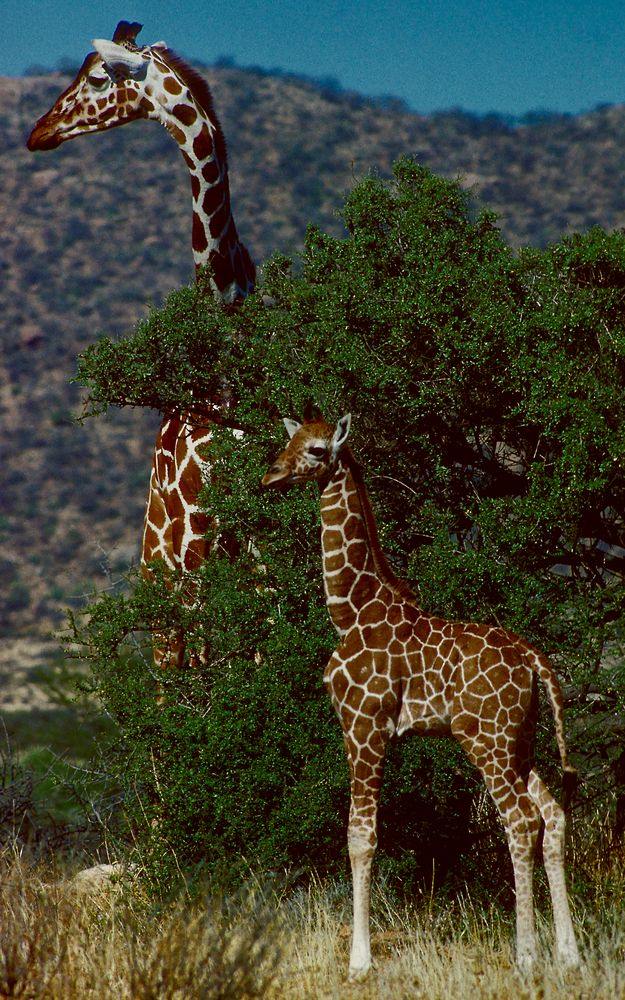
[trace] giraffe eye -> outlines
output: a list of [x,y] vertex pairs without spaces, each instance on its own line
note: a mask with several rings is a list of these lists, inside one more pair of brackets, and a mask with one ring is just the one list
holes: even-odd
[[101,76],[92,74],[88,76],[88,83],[96,90],[104,90],[108,84],[109,80],[108,76]]
[[320,446],[312,446],[308,448],[308,455],[316,459],[321,459],[326,456],[327,452],[327,448]]

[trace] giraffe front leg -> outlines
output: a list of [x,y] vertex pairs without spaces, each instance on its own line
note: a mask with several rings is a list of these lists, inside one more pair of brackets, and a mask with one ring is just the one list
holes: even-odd
[[349,970],[349,981],[361,981],[366,977],[371,965],[370,932],[370,893],[372,866],[377,843],[377,812],[387,734],[371,728],[364,738],[361,731],[356,742],[352,736],[346,737],[351,777],[351,801],[348,834],[348,847],[352,873],[353,895],[353,928]]
[[353,896],[353,926],[349,970],[349,981],[358,981],[365,978],[370,968],[371,962],[369,917],[370,913],[370,889],[372,864],[377,842],[375,828],[369,829],[356,818],[353,823],[350,816],[348,836],[348,845],[352,874]]

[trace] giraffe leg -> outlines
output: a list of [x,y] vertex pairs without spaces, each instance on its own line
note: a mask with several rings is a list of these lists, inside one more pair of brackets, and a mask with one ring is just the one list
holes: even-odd
[[540,810],[529,793],[525,783],[519,775],[511,778],[511,769],[487,756],[482,757],[473,747],[469,748],[464,744],[469,756],[480,769],[489,792],[497,807],[504,826],[514,873],[516,912],[516,946],[517,964],[523,972],[530,972],[537,958],[533,896],[533,880],[534,858],[541,820]]
[[349,981],[357,981],[365,978],[371,966],[370,939],[370,891],[372,864],[377,842],[377,836],[375,830],[375,815],[372,819],[373,828],[367,829],[367,824],[363,822],[356,807],[350,816],[348,835],[348,845],[352,874],[353,896],[353,927],[349,969]]
[[352,873],[353,895],[353,928],[349,970],[349,981],[359,981],[365,978],[371,965],[369,913],[372,864],[377,844],[377,809],[382,777],[385,748],[389,732],[373,728],[370,732],[367,740],[363,742],[361,732],[357,743],[350,735],[345,738],[350,768],[351,784],[351,799],[348,832],[348,847]]
[[185,645],[181,631],[173,630],[168,633],[156,630],[153,634],[153,660],[157,671],[179,670],[184,666],[185,652]]
[[519,795],[516,806],[508,812],[502,815],[514,872],[516,911],[516,944],[517,964],[522,971],[530,972],[537,958],[533,896],[533,879],[534,859],[540,824],[540,814],[524,789]]
[[543,843],[543,859],[549,883],[554,918],[557,954],[563,966],[573,968],[578,967],[580,959],[571,918],[566,886],[564,865],[565,816],[562,809],[552,796],[536,772],[532,770],[529,775],[528,784],[528,792],[540,811],[545,827]]

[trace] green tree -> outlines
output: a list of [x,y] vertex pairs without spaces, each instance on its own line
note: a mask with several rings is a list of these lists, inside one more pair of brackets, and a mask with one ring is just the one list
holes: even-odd
[[[96,686],[121,726],[130,811],[163,871],[203,864],[214,870],[235,856],[253,864],[333,868],[344,865],[343,833],[349,794],[339,730],[321,686],[322,668],[336,641],[323,604],[319,556],[317,495],[313,489],[275,496],[262,492],[259,479],[284,441],[280,416],[298,416],[312,398],[331,420],[350,410],[354,415],[355,450],[362,459],[384,546],[399,571],[409,577],[425,609],[452,617],[499,622],[520,632],[554,657],[575,706],[576,720],[570,731],[584,773],[603,792],[619,776],[624,684],[621,651],[623,633],[624,473],[625,236],[596,229],[545,250],[511,254],[489,213],[476,214],[469,195],[456,183],[438,178],[411,160],[401,159],[390,184],[370,176],[354,188],[344,206],[345,237],[333,238],[311,227],[298,266],[279,256],[267,262],[259,291],[228,315],[196,289],[181,289],[128,338],[99,341],[80,358],[79,379],[89,388],[88,413],[116,404],[195,409],[227,381],[233,389],[242,440],[225,427],[216,430],[204,500],[222,531],[238,541],[237,558],[210,558],[198,575],[198,597],[190,608],[164,578],[94,602],[74,633],[93,665]],[[482,835],[494,816],[471,810],[478,782],[452,742],[404,740],[390,753],[381,819],[382,856],[404,880],[431,879],[432,865],[447,878],[462,877],[476,864],[484,881]],[[209,650],[203,667],[165,679],[166,703],[159,706],[146,637],[157,625],[184,629],[191,648]],[[494,892],[505,857],[495,837],[489,861]],[[543,771],[557,758],[545,736]]]

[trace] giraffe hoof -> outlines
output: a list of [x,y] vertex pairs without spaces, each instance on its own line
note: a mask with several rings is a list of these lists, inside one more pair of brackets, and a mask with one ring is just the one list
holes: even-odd
[[561,967],[564,971],[574,971],[580,967],[581,963],[580,957],[576,946],[564,950],[558,954],[558,960]]
[[516,965],[518,972],[525,978],[529,978],[533,976],[536,965],[535,955],[531,953],[525,953],[517,956]]
[[371,967],[371,963],[367,962],[365,965],[354,967],[350,965],[349,969],[347,982],[351,984],[361,983],[364,982],[367,977]]

